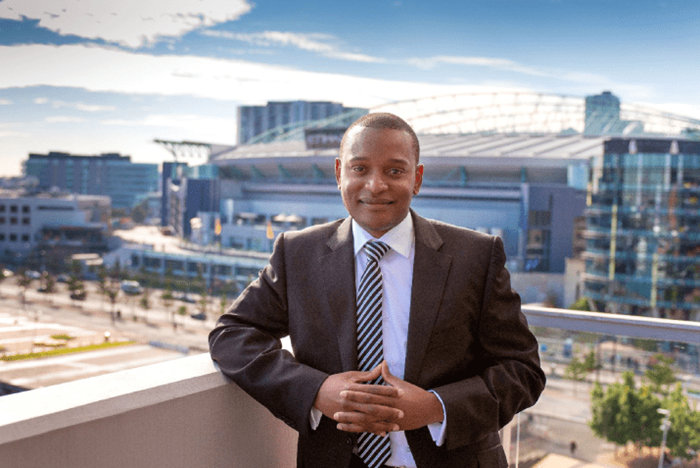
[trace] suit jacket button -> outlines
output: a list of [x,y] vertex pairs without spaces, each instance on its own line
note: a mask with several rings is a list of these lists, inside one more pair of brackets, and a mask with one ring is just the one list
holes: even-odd
[[352,446],[354,444],[353,439],[351,436],[348,436],[346,441],[348,445]]

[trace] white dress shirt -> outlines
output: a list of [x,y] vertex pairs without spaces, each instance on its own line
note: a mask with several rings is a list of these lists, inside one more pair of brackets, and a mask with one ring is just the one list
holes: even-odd
[[[360,283],[360,278],[368,260],[367,255],[363,248],[366,242],[371,240],[381,240],[391,248],[380,260],[379,265],[382,272],[383,286],[383,353],[391,374],[399,378],[404,379],[405,364],[415,249],[415,239],[413,221],[409,213],[402,222],[383,235],[380,239],[375,238],[352,220],[352,227],[356,267],[356,288]],[[385,464],[391,466],[399,466],[416,467],[415,463],[403,431],[389,433],[392,454]],[[443,445],[445,438],[446,416],[444,404],[437,393],[433,392],[439,399],[443,407],[443,423],[429,424],[428,428],[437,446]],[[321,413],[313,407],[312,412],[311,423],[313,430],[320,424]]]

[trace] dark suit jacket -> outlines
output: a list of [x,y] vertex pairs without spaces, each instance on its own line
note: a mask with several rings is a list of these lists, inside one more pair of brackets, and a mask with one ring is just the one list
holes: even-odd
[[[415,257],[404,380],[437,392],[444,402],[447,414],[446,443],[437,448],[426,427],[405,433],[418,467],[482,466],[492,468],[507,466],[497,432],[518,412],[534,404],[544,387],[545,377],[539,365],[538,346],[520,310],[520,297],[511,289],[502,242],[496,237],[426,219],[412,213],[415,230]],[[298,467],[348,467],[356,436],[336,429],[334,422],[324,416],[316,431],[310,429],[309,415],[318,389],[328,375],[356,369],[355,265],[350,218],[278,236],[269,264],[220,319],[209,338],[212,357],[222,372],[299,433]],[[279,339],[290,334],[294,355],[281,349]]]

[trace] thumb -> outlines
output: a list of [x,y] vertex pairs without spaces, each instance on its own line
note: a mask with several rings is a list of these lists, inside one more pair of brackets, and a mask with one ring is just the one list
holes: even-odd
[[364,371],[360,372],[361,376],[356,380],[360,382],[365,382],[374,380],[378,378],[381,374],[381,364],[376,366],[376,367],[369,371]]
[[397,378],[390,372],[388,364],[384,359],[380,365],[381,369],[381,374],[384,380],[388,383],[392,383],[396,382]]

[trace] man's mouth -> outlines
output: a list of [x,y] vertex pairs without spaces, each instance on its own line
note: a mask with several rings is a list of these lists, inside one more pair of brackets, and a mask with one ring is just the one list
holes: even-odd
[[359,203],[372,206],[375,206],[390,205],[394,203],[392,200],[378,199],[361,199],[360,198]]

